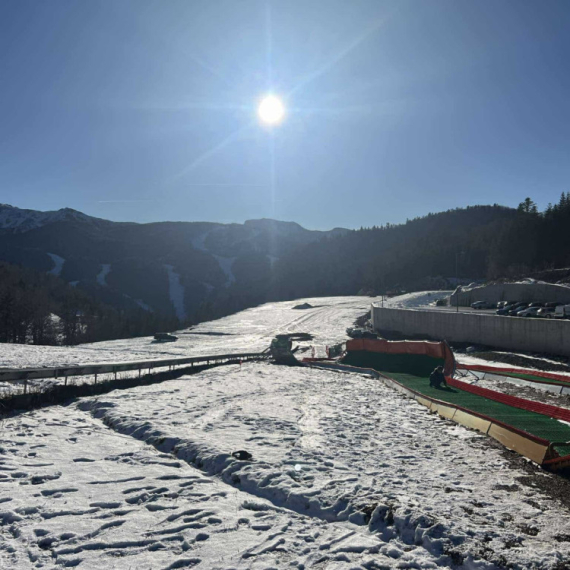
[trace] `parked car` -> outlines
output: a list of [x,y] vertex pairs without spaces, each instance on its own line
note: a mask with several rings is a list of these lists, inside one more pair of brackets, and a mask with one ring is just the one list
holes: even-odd
[[507,314],[510,316],[517,316],[518,312],[527,308],[528,308],[529,304],[530,303],[523,302],[522,303],[518,303],[513,307],[509,310]]
[[517,313],[517,316],[522,317],[536,317],[538,312],[541,308],[542,307],[534,306],[530,306],[527,308],[522,310]]
[[493,308],[492,304],[486,301],[477,301],[471,304],[471,308],[476,309],[488,309]]
[[154,336],[154,340],[160,342],[173,342],[179,340],[177,339],[179,338],[174,335],[167,333],[156,333]]
[[560,305],[555,308],[554,318],[570,318],[570,305]]
[[563,303],[559,302],[547,302],[545,305],[545,307],[550,307],[554,308],[558,306],[563,305]]
[[541,302],[534,302],[530,304],[529,307],[544,307],[545,305],[545,303]]
[[540,308],[538,311],[536,316],[540,318],[549,318],[553,317],[555,312],[555,308],[546,306],[547,307]]
[[497,316],[498,315],[506,315],[508,314],[510,310],[514,308],[516,303],[510,303],[506,305],[496,311]]

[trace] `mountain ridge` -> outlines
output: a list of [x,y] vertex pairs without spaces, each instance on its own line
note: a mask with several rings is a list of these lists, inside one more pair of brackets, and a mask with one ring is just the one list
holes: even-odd
[[268,274],[279,259],[296,248],[314,243],[322,239],[346,234],[350,231],[339,227],[329,231],[307,230],[295,222],[285,222],[268,218],[248,220],[243,224],[223,224],[215,222],[153,222],[149,223],[115,222],[91,216],[70,208],[44,212],[0,204],[0,260],[60,276],[64,281],[82,289],[102,301],[118,308],[140,307],[186,321],[206,302],[228,305],[229,297],[243,298],[238,304],[251,302],[251,274]]

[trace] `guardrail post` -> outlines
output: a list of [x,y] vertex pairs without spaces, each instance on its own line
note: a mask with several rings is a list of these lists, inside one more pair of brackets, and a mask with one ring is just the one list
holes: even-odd
[[97,383],[97,373],[95,373],[94,382],[96,385]]
[[27,378],[25,379],[24,380],[24,395],[28,394],[27,393],[28,382]]
[[64,385],[67,386],[68,377],[66,372],[65,375]]

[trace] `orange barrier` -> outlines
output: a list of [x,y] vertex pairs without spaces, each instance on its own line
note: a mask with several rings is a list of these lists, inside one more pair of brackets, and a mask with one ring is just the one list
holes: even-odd
[[440,342],[420,341],[388,341],[384,339],[353,339],[346,342],[346,348],[347,352],[358,351],[362,351],[389,354],[407,354],[422,355],[444,360],[444,372],[446,376],[452,377],[455,371],[455,359],[452,351],[445,341]]

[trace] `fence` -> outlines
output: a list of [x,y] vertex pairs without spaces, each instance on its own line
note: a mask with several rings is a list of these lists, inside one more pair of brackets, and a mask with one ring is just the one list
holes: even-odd
[[271,358],[269,353],[246,353],[163,359],[116,363],[108,363],[79,366],[13,369],[0,371],[0,382],[17,383],[24,382],[24,393],[27,393],[29,380],[46,379],[56,379],[63,378],[64,385],[67,385],[68,378],[72,376],[79,376],[94,375],[96,384],[98,375],[103,374],[114,373],[116,380],[117,372],[138,371],[140,378],[143,370],[150,374],[155,368],[167,368],[171,370],[177,366],[188,365],[193,366],[199,364],[220,364],[239,361],[264,360]]

